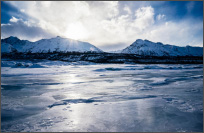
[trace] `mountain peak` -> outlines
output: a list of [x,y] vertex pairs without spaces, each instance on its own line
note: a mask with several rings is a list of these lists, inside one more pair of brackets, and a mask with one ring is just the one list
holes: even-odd
[[143,43],[145,41],[141,39],[138,39],[134,42],[139,43]]
[[[48,39],[42,39],[38,41],[34,42],[30,42],[26,40],[21,40],[16,37],[11,36],[11,37],[4,39],[1,40],[2,43],[13,45],[11,46],[19,52],[27,52],[29,51],[33,53],[41,53],[41,52],[45,53],[49,51],[52,52],[56,51],[61,52],[74,52],[72,51],[79,52],[85,52],[90,51],[99,52],[103,52],[103,51],[93,45],[92,44],[66,38],[58,36]],[[6,49],[6,48],[7,47],[3,48]],[[5,49],[4,51],[6,51]],[[7,51],[8,53],[8,50]]]
[[57,36],[55,37],[49,39],[61,39],[63,37],[59,36]]
[[123,49],[121,53],[137,54],[139,55],[156,56],[187,56],[185,55],[192,56],[203,56],[203,48],[195,47],[182,47],[171,45],[164,45],[163,43],[159,42],[155,43],[148,40],[137,39],[136,41],[129,46],[124,49]]
[[11,36],[7,38],[4,39],[15,40],[21,40],[15,36]]
[[4,39],[1,40],[1,42],[12,44],[14,44],[14,43],[19,41],[20,39],[14,36],[9,36],[11,37],[8,37]]
[[69,38],[58,36],[54,37],[49,39],[66,39],[71,40]]
[[134,42],[141,44],[142,43],[154,43],[146,39],[142,40],[144,39],[138,39]]
[[54,37],[57,38],[62,38],[64,37],[58,36]]

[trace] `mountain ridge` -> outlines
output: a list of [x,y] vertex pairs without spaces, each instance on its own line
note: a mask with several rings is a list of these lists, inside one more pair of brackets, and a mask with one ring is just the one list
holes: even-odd
[[[84,42],[71,39],[62,37],[59,36],[48,39],[42,39],[35,42],[31,42],[27,40],[20,40],[19,38],[12,36],[9,37],[4,39],[1,39],[1,48],[2,48],[1,52],[4,53],[16,52],[20,52],[27,53],[25,52],[38,53],[59,52],[90,52],[103,53],[103,51],[95,46],[87,42]],[[203,47],[194,47],[190,46],[182,47],[168,44],[164,44],[160,42],[155,42],[157,43],[147,40],[137,39],[137,40],[127,47],[123,49],[105,53],[115,53],[130,54],[134,54],[144,56],[203,56]]]
[[203,47],[195,47],[189,46],[183,47],[172,45],[166,44],[160,43],[162,42],[157,42],[155,43],[148,40],[147,40],[138,39],[129,46],[125,48],[121,51],[121,53],[132,54],[142,55],[147,56],[203,56]]
[[12,52],[12,49],[14,49],[19,52],[25,52],[38,53],[55,52],[53,51],[62,52],[71,52],[75,51],[80,52],[89,52],[87,51],[102,53],[100,52],[104,52],[95,46],[89,43],[80,41],[74,40],[67,38],[63,38],[58,36],[53,38],[47,39],[43,39],[33,42],[32,42],[25,40],[21,40],[16,37],[10,36],[12,37],[4,38],[6,39],[1,39],[2,47],[2,52]]

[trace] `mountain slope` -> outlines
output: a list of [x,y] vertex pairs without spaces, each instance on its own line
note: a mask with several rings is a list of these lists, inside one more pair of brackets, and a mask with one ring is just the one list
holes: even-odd
[[171,45],[165,45],[161,43],[160,42],[156,43],[146,40],[137,39],[136,41],[126,48],[121,51],[121,53],[134,54],[142,55],[147,56],[203,56],[203,47],[192,47],[190,46],[182,47]]
[[[9,52],[15,51],[22,52],[27,52],[25,51],[24,51],[24,47],[27,45],[29,45],[33,43],[26,40],[21,40],[16,37],[11,36],[7,38],[1,40],[1,46],[2,44],[1,48],[1,52]],[[12,47],[12,51],[10,50],[8,51],[8,47]]]
[[2,42],[1,45],[1,52],[4,53],[9,53],[15,51],[15,50],[11,44],[6,43]]
[[[58,36],[58,37],[53,38],[49,39],[44,39],[34,42],[30,42],[26,40],[21,40],[16,37],[11,37],[4,39],[1,40],[2,43],[10,44],[11,46],[19,52],[27,52],[36,53],[40,52],[44,53],[56,51],[61,52],[74,52],[72,51],[79,52],[84,52],[93,51],[98,53],[103,52],[103,51],[91,44],[90,43],[78,41],[66,38],[63,38]],[[4,47],[2,47],[2,52],[6,52],[6,51]]]

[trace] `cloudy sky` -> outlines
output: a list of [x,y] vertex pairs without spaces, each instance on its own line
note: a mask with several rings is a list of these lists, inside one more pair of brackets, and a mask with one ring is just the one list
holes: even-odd
[[1,1],[1,38],[5,38],[9,36],[16,36],[19,38],[34,41],[44,38],[49,38],[57,36],[60,36],[69,38],[88,42],[105,51],[118,50],[127,47],[137,39],[147,39],[154,42],[161,42],[165,44],[171,44],[179,46],[184,46],[188,45],[195,46],[203,46],[203,1],[196,1],[178,2],[168,1],[146,1],[131,1],[127,2],[123,1],[115,1],[111,2],[103,1],[94,2],[76,1],[57,2],[53,1],[52,2],[46,1],[37,2],[33,1],[11,1],[5,2]]

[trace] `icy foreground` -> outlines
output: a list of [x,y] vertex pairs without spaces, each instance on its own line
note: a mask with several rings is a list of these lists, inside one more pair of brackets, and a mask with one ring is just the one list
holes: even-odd
[[150,132],[152,131],[157,132],[163,131],[164,132],[203,132],[203,65],[140,65],[118,64],[98,64],[86,62],[78,62],[72,63],[57,61],[38,60],[32,61],[11,61],[3,60],[1,71],[1,127],[2,131],[13,132],[34,132],[39,131],[43,132],[72,131],[117,131]]

